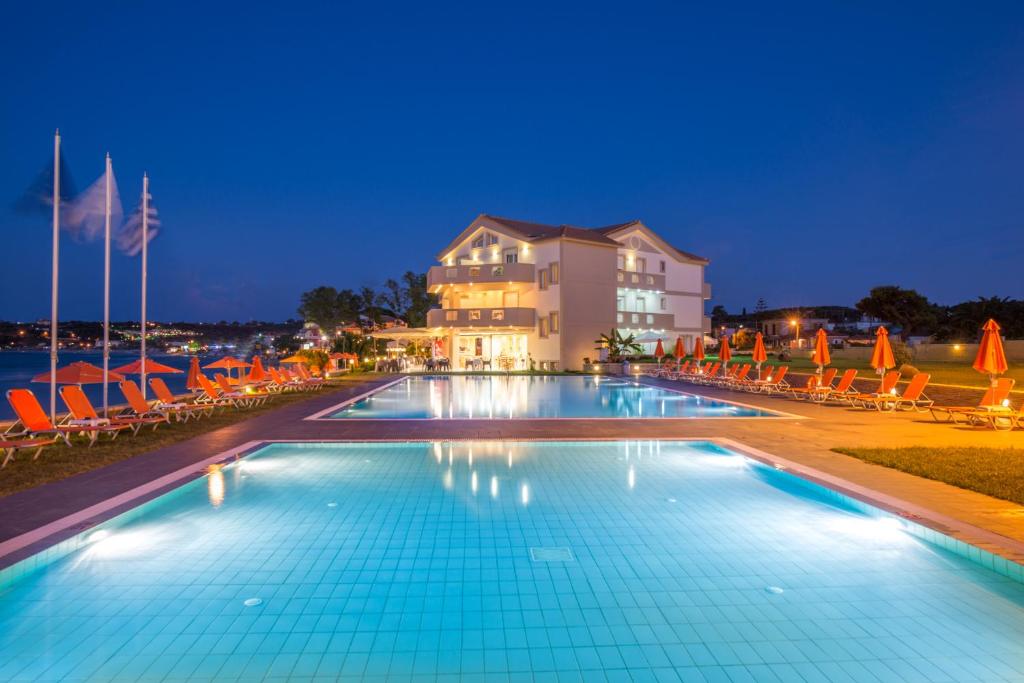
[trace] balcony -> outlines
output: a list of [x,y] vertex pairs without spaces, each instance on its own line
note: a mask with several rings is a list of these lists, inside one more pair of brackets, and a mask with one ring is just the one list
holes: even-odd
[[674,318],[673,314],[667,313],[655,313],[618,311],[617,314],[617,324],[621,327],[636,329],[670,329],[674,327]]
[[702,286],[702,292],[704,300],[710,300],[712,297],[712,291],[710,283],[704,282]]
[[643,273],[621,270],[617,270],[617,281],[618,287],[624,288],[661,291],[665,291],[665,275],[649,273]]
[[535,265],[528,263],[509,263],[487,264],[482,263],[472,265],[440,266],[434,266],[429,269],[427,276],[428,289],[432,292],[438,292],[442,286],[458,284],[473,285],[484,285],[486,289],[490,285],[501,288],[508,283],[514,282],[531,283],[535,282]]
[[433,309],[427,312],[427,327],[483,328],[494,327],[511,327],[534,328],[536,320],[535,308],[467,308],[463,309]]

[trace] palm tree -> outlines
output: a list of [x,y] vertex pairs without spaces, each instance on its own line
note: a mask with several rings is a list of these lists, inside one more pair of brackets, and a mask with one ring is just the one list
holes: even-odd
[[643,347],[637,342],[633,334],[623,337],[616,328],[612,328],[609,334],[602,333],[599,339],[595,340],[597,350],[607,349],[609,360],[616,363],[624,355],[635,355],[643,353]]

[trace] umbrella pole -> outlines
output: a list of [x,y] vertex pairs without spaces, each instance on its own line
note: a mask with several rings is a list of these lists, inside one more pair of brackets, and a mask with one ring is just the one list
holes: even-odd
[[54,144],[54,167],[52,229],[52,281],[50,335],[50,418],[52,423],[56,424],[56,372],[58,360],[58,301],[60,214],[60,136],[59,130],[55,133]]
[[141,268],[141,344],[140,349],[141,371],[141,390],[143,398],[146,399],[147,387],[146,356],[146,327],[147,269],[148,215],[148,175],[144,174],[143,182],[142,237]]

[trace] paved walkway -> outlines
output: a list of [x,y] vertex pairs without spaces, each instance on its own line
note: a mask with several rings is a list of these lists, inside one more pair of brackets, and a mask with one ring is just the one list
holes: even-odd
[[[933,422],[926,414],[881,414],[835,406],[825,406],[656,380],[644,381],[794,414],[793,419],[701,419],[541,420],[305,421],[301,419],[395,378],[371,377],[366,383],[348,386],[182,442],[96,470],[0,499],[0,543],[55,522],[125,492],[252,441],[273,440],[552,439],[677,438],[727,438],[933,512],[948,523],[933,525],[966,541],[982,545],[1024,564],[1024,507],[830,452],[833,446],[963,445],[1024,447],[1024,432],[1000,432],[962,428]],[[101,520],[86,518],[60,536],[68,536]],[[1006,540],[973,534],[967,525],[990,531]],[[17,554],[19,558],[57,539],[56,535]],[[10,555],[0,558],[0,568],[16,558]]]

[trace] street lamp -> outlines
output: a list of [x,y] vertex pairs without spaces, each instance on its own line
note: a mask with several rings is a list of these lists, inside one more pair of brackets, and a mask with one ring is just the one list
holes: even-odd
[[800,349],[800,320],[797,318],[793,318],[788,321],[790,325],[795,328],[796,347]]

